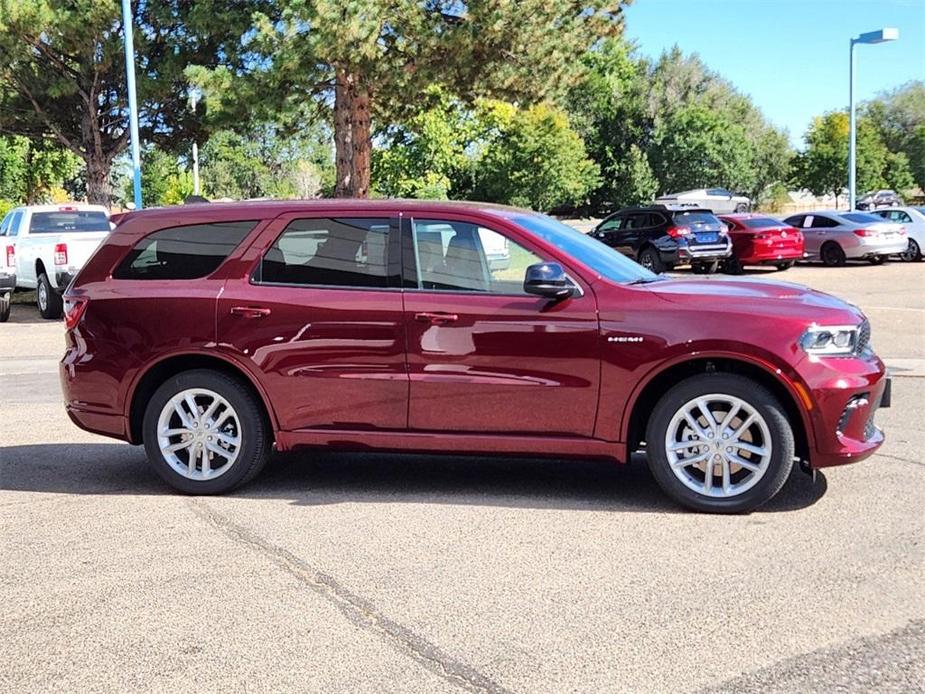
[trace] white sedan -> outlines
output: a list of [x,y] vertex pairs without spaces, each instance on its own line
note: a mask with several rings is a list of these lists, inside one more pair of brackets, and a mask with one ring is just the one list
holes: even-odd
[[689,205],[709,209],[715,214],[744,213],[750,210],[751,201],[748,197],[737,195],[723,188],[712,188],[708,189],[700,189],[664,195],[654,201],[658,204]]
[[903,225],[908,236],[908,249],[899,256],[905,261],[921,261],[923,257],[922,249],[925,248],[925,207],[909,207],[890,208],[872,211],[871,213],[893,222]]

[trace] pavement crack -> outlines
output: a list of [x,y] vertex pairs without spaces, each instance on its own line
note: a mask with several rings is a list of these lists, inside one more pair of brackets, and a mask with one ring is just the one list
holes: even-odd
[[915,465],[922,467],[925,467],[925,462],[910,459],[894,455],[877,452],[878,456],[901,462],[903,462]]
[[502,694],[508,691],[495,681],[443,651],[436,645],[385,615],[368,601],[348,590],[333,577],[322,572],[289,551],[268,541],[222,514],[199,498],[189,498],[187,502],[193,512],[235,542],[258,552],[306,586],[329,601],[352,623],[383,638],[400,651],[411,657],[428,669],[453,684],[470,691]]

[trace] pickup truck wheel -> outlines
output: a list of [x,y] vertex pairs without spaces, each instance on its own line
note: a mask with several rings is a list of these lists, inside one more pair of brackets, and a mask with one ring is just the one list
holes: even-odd
[[63,301],[62,297],[52,286],[45,273],[41,273],[38,278],[38,285],[36,291],[36,300],[41,316],[46,319],[57,319],[61,317],[63,313]]
[[775,496],[788,478],[793,465],[794,449],[793,431],[783,408],[773,395],[758,383],[741,376],[721,373],[696,376],[686,379],[668,391],[656,404],[647,426],[646,447],[649,468],[662,489],[677,502],[694,510],[717,513],[738,513],[752,511]]
[[156,390],[147,405],[143,421],[143,439],[148,459],[160,477],[177,490],[190,494],[221,494],[248,482],[256,476],[265,464],[270,452],[270,437],[260,404],[248,390],[235,379],[215,371],[200,369],[183,372],[170,378]]
[[8,321],[11,311],[11,294],[6,294],[0,298],[0,323]]

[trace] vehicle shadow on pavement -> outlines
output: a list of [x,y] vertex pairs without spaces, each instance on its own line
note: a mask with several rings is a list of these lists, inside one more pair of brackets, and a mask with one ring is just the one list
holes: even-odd
[[[232,494],[239,498],[275,498],[306,506],[351,503],[431,503],[528,508],[657,513],[685,512],[665,497],[646,468],[644,458],[636,455],[629,466],[601,460],[505,458],[306,451],[274,456],[257,480]],[[101,494],[156,495],[173,493],[147,465],[143,448],[121,444],[46,444],[0,448],[0,490],[85,495]],[[827,481],[820,472],[814,480],[796,469],[780,493],[757,512],[793,511],[811,506],[826,493]]]
[[32,323],[47,323],[51,321],[42,318],[35,303],[34,296],[34,292],[30,292],[28,296],[34,297],[27,304],[25,299],[20,298],[23,295],[16,295],[11,310],[8,322],[21,324]]

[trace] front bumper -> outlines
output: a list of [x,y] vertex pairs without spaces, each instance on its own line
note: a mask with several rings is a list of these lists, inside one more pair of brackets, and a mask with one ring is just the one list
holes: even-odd
[[891,381],[882,362],[876,356],[869,357],[821,358],[809,361],[813,376],[808,380],[813,404],[810,413],[815,443],[810,453],[810,467],[818,468],[858,462],[872,455],[884,442],[884,433],[874,424],[877,409],[890,406],[891,392]]

